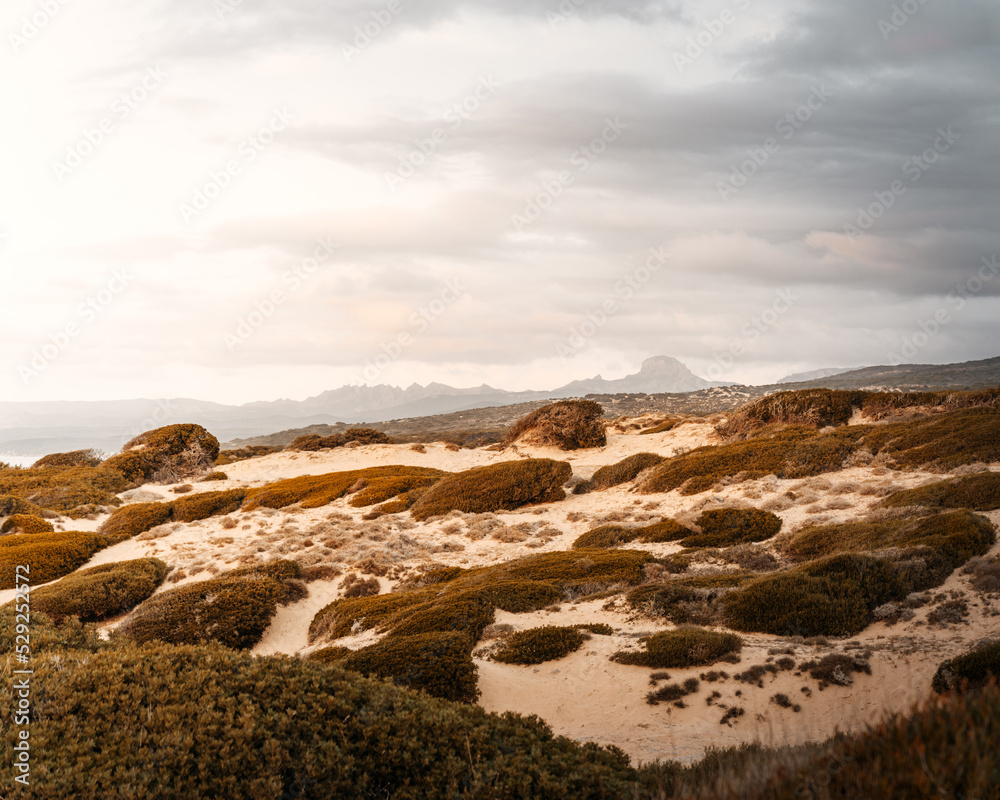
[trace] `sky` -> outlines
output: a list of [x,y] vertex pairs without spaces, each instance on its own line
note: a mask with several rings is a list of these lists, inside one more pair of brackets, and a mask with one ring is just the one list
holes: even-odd
[[768,1],[458,0],[145,0],[5,0],[0,15],[0,99],[8,122],[0,127],[0,401],[187,397],[233,403],[309,396],[349,383],[489,385],[512,390],[553,388],[575,379],[632,374],[649,355],[671,355],[711,380],[764,384],[801,370],[895,363],[948,363],[1000,355],[1000,3],[983,0]]

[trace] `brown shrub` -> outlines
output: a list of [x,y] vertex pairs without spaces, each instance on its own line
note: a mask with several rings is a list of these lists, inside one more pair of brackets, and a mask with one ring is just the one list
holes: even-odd
[[604,426],[601,420],[603,409],[597,402],[589,400],[563,400],[537,409],[519,420],[510,430],[505,439],[505,444],[512,444],[520,440],[531,445],[557,447],[565,451],[605,446],[607,441]]

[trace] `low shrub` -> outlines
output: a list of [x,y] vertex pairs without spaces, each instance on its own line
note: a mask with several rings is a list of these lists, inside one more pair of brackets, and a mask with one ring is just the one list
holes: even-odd
[[740,637],[731,633],[723,633],[693,628],[683,628],[655,634],[643,640],[647,649],[641,652],[619,651],[611,656],[611,660],[618,663],[659,669],[672,668],[683,668],[712,665],[728,655],[741,652],[744,643]]
[[[285,657],[254,657],[216,647],[174,646],[159,644],[84,654],[40,657],[36,668],[46,676],[45,691],[32,694],[32,797],[38,800],[63,800],[67,798],[156,797],[165,800],[196,798],[400,798],[493,798],[544,797],[598,800],[630,797],[636,774],[620,749],[583,745],[556,735],[538,717],[490,714],[473,705],[445,702],[329,665]],[[18,727],[6,724],[0,728],[0,749],[12,753]],[[13,784],[13,761],[5,758],[0,777],[6,787]]]
[[684,420],[680,419],[671,419],[640,431],[639,435],[649,435],[669,432],[679,425]]
[[504,442],[509,445],[522,440],[527,444],[538,446],[552,446],[566,451],[605,446],[607,442],[605,429],[601,420],[604,410],[597,402],[590,400],[563,400],[536,409],[515,423],[506,435]]
[[721,612],[717,605],[720,598],[734,588],[752,581],[755,576],[747,575],[722,574],[722,575],[693,577],[676,579],[661,583],[644,584],[630,591],[626,596],[628,604],[644,615],[654,618],[664,618],[676,624],[714,624]]
[[60,578],[79,568],[108,543],[95,533],[68,531],[64,532],[7,535],[0,538],[0,590],[11,589],[16,586],[16,568],[20,565],[30,565],[29,583],[34,587]]
[[127,540],[141,533],[168,522],[171,517],[171,504],[154,502],[129,504],[116,509],[111,515],[99,528],[99,532],[112,543],[116,543]]
[[53,584],[36,589],[31,594],[32,610],[44,613],[58,623],[70,615],[84,622],[95,622],[127,612],[152,595],[166,577],[168,567],[163,561],[153,557],[101,565],[72,573]]
[[896,492],[884,499],[880,505],[891,507],[923,506],[930,508],[965,508],[978,511],[988,511],[1000,509],[1000,472],[985,472],[974,475],[954,478],[912,489]]
[[354,507],[365,507],[384,502],[397,497],[402,501],[408,501],[411,496],[414,502],[420,496],[419,491],[435,483],[451,473],[429,468],[410,468],[409,473],[398,475],[389,475],[364,479],[364,487],[353,495],[349,504]]
[[100,465],[102,460],[95,450],[90,449],[70,452],[51,454],[43,457],[34,463],[32,469],[48,467],[96,467]]
[[866,429],[862,442],[871,452],[890,458],[897,468],[913,468],[925,465],[935,469],[946,470],[973,463],[991,463],[1000,461],[1000,409],[996,405],[964,409],[914,421],[883,424]]
[[673,683],[662,686],[647,694],[646,699],[647,704],[652,705],[656,705],[662,702],[671,702],[682,707],[684,705],[678,702],[683,698],[698,691],[700,687],[699,679],[692,677],[685,680],[683,684],[677,683]]
[[349,443],[352,442],[363,445],[382,444],[392,444],[394,440],[382,431],[369,427],[363,428],[351,428],[345,431],[344,436],[345,441]]
[[704,511],[696,522],[703,532],[690,535],[681,540],[681,544],[686,547],[722,547],[766,540],[777,534],[782,526],[781,518],[772,513],[757,509],[724,508]]
[[238,488],[224,491],[199,493],[178,499],[170,503],[170,520],[174,522],[192,522],[202,520],[214,516],[226,515],[240,509],[247,493],[246,489]]
[[201,482],[212,482],[225,481],[229,479],[229,477],[227,473],[220,471],[213,471],[198,480]]
[[0,528],[0,534],[17,533],[28,534],[37,533],[54,532],[54,527],[51,523],[39,516],[27,514],[13,514],[4,521]]
[[282,451],[283,447],[277,446],[255,445],[236,449],[222,451],[216,459],[215,466],[226,466],[241,461],[268,455]]
[[572,475],[570,464],[549,459],[525,459],[499,463],[472,469],[443,478],[428,489],[411,508],[413,519],[423,520],[457,510],[469,513],[481,513],[515,509],[530,504],[560,501],[566,496],[562,486]]
[[130,458],[114,458],[104,462],[106,467],[128,472],[146,481],[152,480],[167,483],[175,483],[190,477],[210,472],[220,452],[218,439],[203,427],[195,424],[175,424],[147,431],[132,439],[123,446],[121,454]]
[[990,683],[1000,681],[1000,639],[979,645],[956,657],[945,661],[939,666],[932,681],[932,689],[939,694],[947,692],[961,692],[981,689]]
[[851,655],[839,653],[832,653],[815,660],[803,663],[798,667],[802,672],[806,672],[823,686],[830,684],[844,686],[849,686],[853,684],[853,675],[857,673],[871,675],[872,671],[869,663],[865,660]]
[[665,457],[652,453],[639,453],[628,457],[615,464],[603,466],[596,471],[589,482],[589,488],[596,490],[602,490],[634,480],[640,473],[665,461]]
[[115,494],[128,488],[128,481],[117,471],[102,467],[79,466],[67,467],[52,466],[26,469],[0,469],[0,495],[12,496],[28,502],[39,508],[68,513],[79,506],[107,506],[120,504]]
[[576,549],[597,547],[602,548],[614,548],[633,541],[648,543],[667,543],[683,539],[693,534],[691,530],[670,519],[666,519],[648,526],[630,527],[615,525],[604,525],[590,530],[580,536],[573,542],[572,547]]
[[323,450],[340,448],[346,443],[343,434],[335,434],[328,436],[321,436],[317,434],[307,434],[296,437],[285,449],[290,451],[311,452],[317,452]]
[[560,659],[580,649],[587,637],[574,627],[544,626],[514,633],[506,639],[502,647],[492,655],[493,660],[509,664],[532,665]]
[[0,495],[0,517],[4,517],[19,514],[34,516],[41,516],[42,510],[40,507],[19,497],[8,495]]
[[202,642],[216,642],[235,649],[251,648],[260,640],[279,604],[291,594],[299,593],[292,581],[300,577],[300,565],[289,561],[273,561],[262,565],[237,569],[218,577],[173,589],[150,598],[140,605],[119,629],[121,635],[140,643],[156,640],[177,644],[192,644]]
[[360,482],[364,485],[370,483],[382,488],[373,492],[374,497],[380,492],[383,496],[387,486],[395,479],[418,483],[425,478],[441,476],[440,471],[427,468],[394,465],[330,473],[318,476],[307,476],[275,482],[260,488],[248,490],[243,509],[249,511],[259,507],[282,508],[298,503],[305,508],[317,508],[328,504],[346,495],[351,488]]

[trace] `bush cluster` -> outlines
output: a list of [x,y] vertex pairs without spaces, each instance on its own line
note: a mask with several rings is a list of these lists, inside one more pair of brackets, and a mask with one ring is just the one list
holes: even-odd
[[525,459],[498,463],[472,469],[443,478],[428,489],[413,505],[411,513],[416,520],[423,520],[457,510],[469,513],[481,513],[515,509],[525,505],[563,500],[566,494],[562,487],[571,476],[572,470],[568,463],[545,459]]
[[[257,658],[215,647],[157,645],[111,648],[93,655],[70,653],[57,664],[52,657],[39,658],[38,668],[46,677],[44,693],[33,695],[31,796],[37,800],[100,798],[187,800],[194,798],[398,798],[468,798],[562,797],[587,800],[630,797],[636,774],[620,749],[584,745],[556,736],[541,719],[487,713],[478,707],[437,700],[329,665],[284,657]],[[6,724],[0,728],[0,748],[11,753],[18,728]],[[12,786],[12,759],[5,759],[0,771],[3,786]]]
[[286,450],[314,452],[322,450],[339,448],[351,443],[355,443],[363,445],[378,444],[392,444],[393,440],[385,433],[374,428],[366,427],[364,428],[351,428],[342,433],[338,433],[323,437],[317,434],[308,434],[297,437],[285,448]]
[[514,633],[504,641],[503,646],[493,654],[492,659],[503,663],[523,665],[532,665],[560,659],[580,649],[587,637],[574,627],[544,626]]
[[766,540],[776,535],[782,527],[782,519],[772,513],[757,509],[724,508],[708,510],[702,513],[695,523],[701,528],[701,533],[689,535],[681,540],[681,544],[686,547],[723,547]]
[[974,475],[949,479],[913,489],[895,492],[882,501],[882,505],[889,507],[923,506],[930,508],[965,508],[978,511],[988,511],[1000,509],[1000,472],[985,472]]
[[176,424],[144,432],[124,445],[120,454],[104,462],[105,467],[119,471],[132,483],[151,481],[172,483],[191,477],[210,472],[221,451],[218,439],[203,427],[195,424]]
[[221,451],[215,462],[215,466],[226,466],[241,461],[268,455],[282,451],[283,448],[279,446],[257,445],[253,445],[230,450]]
[[51,454],[44,456],[33,464],[32,468],[55,467],[96,467],[100,465],[102,460],[95,450],[90,449],[70,452]]
[[53,584],[36,589],[31,594],[32,610],[44,613],[57,622],[72,616],[84,622],[96,622],[125,613],[152,595],[164,580],[168,571],[167,565],[159,559],[145,558],[102,565],[72,573]]
[[719,575],[697,576],[671,580],[665,583],[651,583],[638,586],[626,595],[627,603],[638,611],[650,617],[667,619],[675,624],[713,624],[721,612],[716,607],[717,601],[729,591],[753,580],[753,575],[721,574]]
[[645,643],[645,652],[619,651],[611,656],[611,660],[618,663],[659,669],[672,668],[684,668],[714,664],[728,655],[741,652],[744,642],[740,637],[731,633],[722,633],[694,628],[682,628],[655,634],[640,641]]
[[300,596],[301,591],[293,582],[301,576],[298,563],[287,561],[273,561],[262,565],[236,569],[221,576],[170,590],[154,596],[142,603],[119,629],[120,634],[140,644],[155,640],[177,644],[196,644],[202,642],[216,642],[235,649],[246,649],[254,646],[263,635],[279,604],[288,598]]
[[694,533],[671,518],[647,526],[631,527],[616,525],[602,525],[584,533],[571,544],[574,549],[586,548],[614,548],[635,541],[646,543],[667,543],[684,539]]
[[25,469],[0,469],[0,495],[12,496],[28,502],[35,508],[43,508],[66,513],[80,506],[106,506],[119,504],[116,494],[128,488],[128,482],[119,472],[102,466],[98,467],[77,466],[71,467],[60,467],[54,466]]
[[34,516],[42,516],[42,509],[38,506],[22,498],[10,495],[0,495],[0,517],[4,517],[19,514]]
[[9,589],[16,587],[16,567],[20,565],[30,565],[29,581],[33,587],[58,579],[82,566],[98,551],[109,544],[96,533],[70,531],[63,532],[6,535],[0,538],[0,590]]
[[932,681],[932,689],[939,694],[947,692],[958,692],[981,689],[991,682],[995,683],[1000,682],[1000,639],[979,645],[956,657],[945,661],[939,666]]
[[17,533],[28,534],[35,533],[54,532],[54,526],[49,522],[40,516],[28,514],[13,514],[0,525],[0,534]]
[[507,433],[504,442],[509,445],[521,440],[528,444],[538,446],[553,446],[565,451],[605,446],[607,442],[605,427],[601,420],[604,411],[600,404],[591,400],[562,400],[534,410],[515,423]]
[[602,490],[634,480],[640,473],[665,461],[665,457],[652,453],[639,453],[628,457],[614,464],[601,467],[594,474],[588,483],[588,488],[594,490]]

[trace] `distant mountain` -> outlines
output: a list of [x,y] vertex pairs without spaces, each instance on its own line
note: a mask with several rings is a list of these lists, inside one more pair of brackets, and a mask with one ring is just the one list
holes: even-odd
[[644,360],[639,372],[617,380],[605,380],[600,375],[592,379],[572,382],[556,390],[551,394],[562,397],[581,396],[588,394],[654,393],[685,393],[727,385],[720,383],[713,383],[698,377],[679,361],[667,356],[657,356]]
[[780,388],[784,389],[813,388],[880,390],[885,391],[934,391],[979,389],[1000,386],[1000,356],[988,359],[945,365],[922,364],[882,365],[851,370],[829,377],[808,380]]
[[808,372],[792,374],[777,381],[776,384],[796,383],[823,379],[845,373],[851,371],[852,368],[826,368]]

